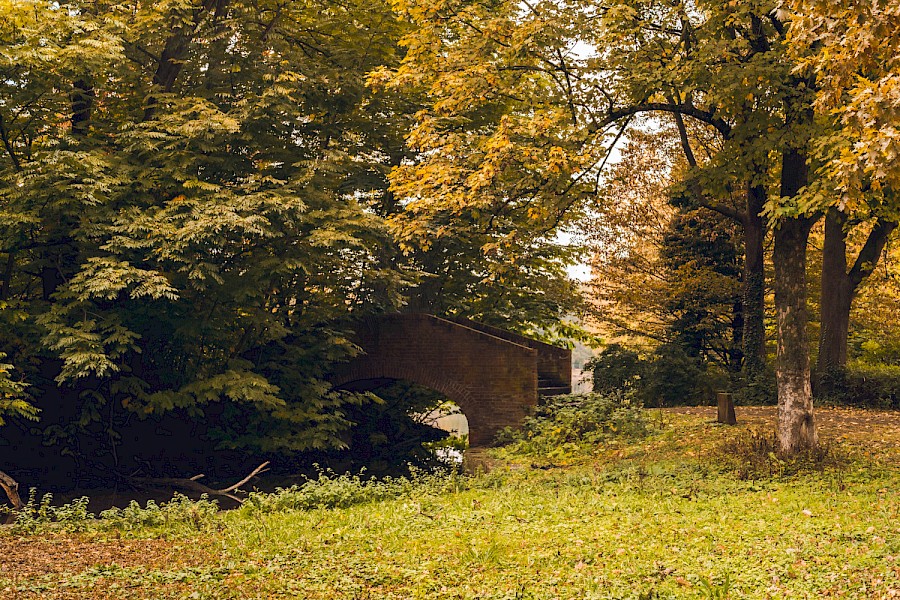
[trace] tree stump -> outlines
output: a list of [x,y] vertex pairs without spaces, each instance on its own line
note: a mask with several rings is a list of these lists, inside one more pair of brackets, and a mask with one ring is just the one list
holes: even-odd
[[719,392],[717,395],[717,403],[718,407],[717,422],[730,425],[734,425],[737,423],[735,413],[734,405],[731,393]]

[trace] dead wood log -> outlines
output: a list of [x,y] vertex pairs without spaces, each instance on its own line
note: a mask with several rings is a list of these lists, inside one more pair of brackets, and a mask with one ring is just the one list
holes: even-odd
[[18,483],[11,477],[0,470],[0,487],[2,487],[6,494],[14,510],[18,511],[22,510],[25,506],[18,493]]
[[221,489],[214,489],[197,481],[205,476],[202,473],[189,478],[148,478],[128,477],[130,482],[139,487],[161,489],[172,489],[216,496],[221,496],[229,498],[239,503],[243,503],[243,500],[232,493],[258,475],[268,470],[269,461],[265,461],[240,481],[228,487]]

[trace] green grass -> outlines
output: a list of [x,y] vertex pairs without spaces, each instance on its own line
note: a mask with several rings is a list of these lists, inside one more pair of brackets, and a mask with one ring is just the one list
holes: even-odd
[[[475,478],[427,479],[367,502],[361,493],[344,508],[313,508],[306,511],[251,508],[129,527],[91,522],[88,534],[57,534],[50,538],[64,545],[76,539],[92,544],[123,538],[166,538],[175,546],[203,548],[190,564],[158,561],[152,566],[133,560],[126,564],[114,557],[73,571],[34,573],[25,581],[0,569],[0,589],[34,597],[338,598],[879,598],[900,596],[900,477],[891,464],[860,458],[826,471],[745,482],[715,467],[714,441],[737,434],[693,416],[670,416],[666,426],[644,439],[617,442],[552,458],[498,456],[493,472]],[[37,538],[33,534],[5,540],[22,548]]]

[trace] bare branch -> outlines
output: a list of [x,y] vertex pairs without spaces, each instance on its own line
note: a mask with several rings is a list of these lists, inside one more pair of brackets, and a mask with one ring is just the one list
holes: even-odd
[[25,506],[18,493],[18,483],[11,477],[4,472],[0,471],[0,487],[2,487],[15,511],[21,511]]

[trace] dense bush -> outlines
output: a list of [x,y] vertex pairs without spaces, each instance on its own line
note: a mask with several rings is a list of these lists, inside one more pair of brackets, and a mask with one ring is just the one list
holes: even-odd
[[742,375],[735,380],[732,388],[734,392],[734,399],[737,404],[744,405],[773,405],[777,403],[777,394],[775,376],[774,370],[766,369],[761,372],[750,376],[744,376]]
[[687,353],[680,344],[670,343],[659,346],[649,358],[641,358],[637,352],[617,344],[612,344],[585,366],[593,371],[593,392],[604,394],[627,393],[640,397],[646,406],[675,406],[700,404],[710,396],[710,391],[717,386],[710,374],[703,370],[698,360]]
[[607,393],[619,390],[630,390],[640,387],[645,366],[644,362],[636,352],[617,344],[610,344],[598,356],[586,363],[585,369],[592,371],[593,379],[593,391],[599,393]]
[[698,405],[709,399],[711,386],[697,359],[687,354],[682,347],[676,344],[666,344],[658,347],[647,367],[642,395],[646,405],[655,407],[662,406]]
[[532,455],[557,455],[586,446],[597,445],[615,436],[638,437],[647,434],[647,420],[641,404],[630,396],[621,392],[606,394],[595,393],[554,397],[536,409],[533,415],[527,418],[521,429],[515,430],[508,428],[502,431],[497,440],[498,444],[507,445],[512,453]]
[[768,370],[751,377],[746,377],[741,374],[727,372],[719,365],[705,364],[687,352],[682,345],[674,343],[660,345],[648,358],[643,358],[636,352],[617,344],[612,344],[584,366],[593,372],[594,392],[606,394],[624,391],[640,398],[645,406],[652,407],[703,405],[712,402],[717,391],[727,390],[732,391],[736,402],[743,405],[767,405],[776,403],[774,371]]
[[828,404],[845,405],[874,408],[893,409],[900,409],[900,366],[887,366],[855,365],[849,368],[830,370],[826,373],[820,374],[816,391],[819,401]]

